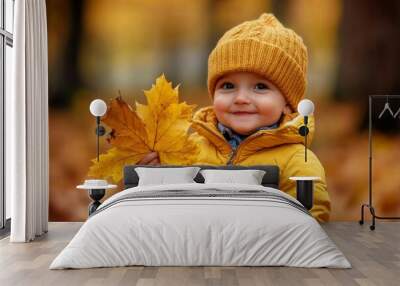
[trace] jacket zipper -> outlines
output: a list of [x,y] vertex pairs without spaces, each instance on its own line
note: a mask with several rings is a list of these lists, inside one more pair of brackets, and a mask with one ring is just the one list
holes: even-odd
[[249,138],[253,139],[262,135],[263,134],[256,134],[258,135],[254,135],[250,136],[241,142],[239,146],[235,149],[231,151],[230,156],[227,162],[227,165],[233,165],[232,163],[235,158],[236,155],[238,154],[238,150],[243,147],[240,147],[241,144],[243,146],[243,142],[248,141]]
[[230,156],[227,163],[225,164],[229,165],[233,165],[232,164],[233,159],[237,152],[238,147],[237,149],[231,151]]
[[[230,156],[227,162],[227,165],[233,165],[232,163],[235,158],[235,157],[238,153],[238,150],[241,148],[243,148],[243,145],[242,144],[247,141],[252,140],[255,138],[262,136],[266,132],[258,134],[251,135],[241,142],[239,146],[235,149],[232,152],[231,150]],[[277,130],[272,130],[271,134],[275,133],[276,131]],[[241,145],[242,147],[240,147]]]

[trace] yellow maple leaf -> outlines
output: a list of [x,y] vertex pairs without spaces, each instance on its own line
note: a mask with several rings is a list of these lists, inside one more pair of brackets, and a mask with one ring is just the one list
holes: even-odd
[[144,154],[150,152],[147,133],[144,122],[142,120],[132,108],[120,97],[112,100],[107,109],[107,112],[101,121],[113,130],[112,135],[107,141],[120,149],[131,150],[134,152]]
[[114,183],[118,183],[122,178],[122,167],[126,165],[134,164],[140,160],[143,156],[143,154],[137,153],[130,150],[124,150],[115,147],[108,149],[107,153],[99,155],[99,162],[97,162],[97,158],[91,160],[93,164],[89,170],[89,175],[90,177],[106,179]]
[[114,147],[105,154],[101,154],[99,163],[96,159],[92,160],[93,164],[90,169],[88,175],[92,177],[103,178],[108,178],[116,183],[122,179],[123,167],[128,164],[134,164],[141,160],[146,154],[154,151],[158,152],[161,164],[167,164],[188,165],[194,162],[198,152],[198,148],[192,139],[188,137],[188,131],[191,124],[192,113],[196,105],[189,105],[185,102],[179,103],[179,95],[178,86],[173,88],[171,83],[167,81],[164,75],[161,75],[149,91],[144,91],[147,101],[147,106],[136,102],[136,112],[120,97],[113,99],[109,105],[106,115],[101,119],[105,124],[112,129],[111,136],[108,140]]

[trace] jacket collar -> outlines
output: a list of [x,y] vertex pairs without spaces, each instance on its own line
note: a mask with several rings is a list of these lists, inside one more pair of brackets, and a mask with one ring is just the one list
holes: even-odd
[[[244,139],[245,139],[250,135],[242,135],[237,133],[233,130],[229,128],[222,124],[223,123],[218,122],[217,125],[218,130],[219,130],[232,147],[234,149],[236,149]],[[257,131],[277,128],[279,125],[278,121],[277,123],[271,125],[258,128]]]
[[[296,143],[300,143],[304,144],[304,137],[300,135],[298,131],[299,127],[303,125],[303,117],[297,113],[288,114],[284,115],[279,124],[278,128],[263,130],[259,130],[244,139],[239,148],[244,152],[248,152],[252,153],[264,148],[268,148],[284,144]],[[214,144],[219,151],[224,154],[229,154],[232,150],[231,146],[219,130],[217,125],[218,121],[214,111],[213,106],[209,106],[200,109],[194,114],[192,122],[192,128],[200,134],[207,138],[210,142]],[[310,115],[308,122],[309,133],[307,137],[309,147],[313,139],[315,127],[314,126],[314,116]]]

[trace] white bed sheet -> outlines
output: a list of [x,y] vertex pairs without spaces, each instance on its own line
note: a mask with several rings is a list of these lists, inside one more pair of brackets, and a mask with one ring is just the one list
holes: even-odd
[[[157,266],[277,266],[351,268],[350,263],[332,241],[314,218],[289,205],[256,198],[191,198],[158,198],[123,201],[112,205],[88,219],[71,241],[50,265],[50,269],[108,267],[134,265]],[[236,184],[202,184],[192,183],[160,186],[140,186],[122,191],[106,200],[99,209],[132,192],[178,190],[263,190],[286,197],[298,203],[294,198],[276,189],[260,186]]]

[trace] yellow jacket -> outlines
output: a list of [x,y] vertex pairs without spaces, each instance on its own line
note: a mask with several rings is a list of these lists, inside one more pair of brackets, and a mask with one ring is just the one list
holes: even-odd
[[[311,150],[307,149],[307,162],[305,162],[304,155],[304,138],[298,133],[298,129],[303,123],[303,117],[296,113],[285,115],[277,129],[260,130],[245,138],[234,152],[230,145],[217,128],[217,119],[212,105],[201,109],[196,112],[193,118],[192,127],[196,131],[189,136],[199,144],[200,150],[196,164],[221,165],[225,165],[229,164],[246,166],[253,165],[279,165],[280,173],[279,189],[296,198],[296,182],[289,179],[292,176],[319,176],[322,180],[314,182],[314,203],[311,213],[319,222],[329,221],[330,205],[330,201],[327,188],[324,169],[317,157]],[[314,120],[313,116],[309,116],[309,132],[307,145],[311,144],[314,134]]]

